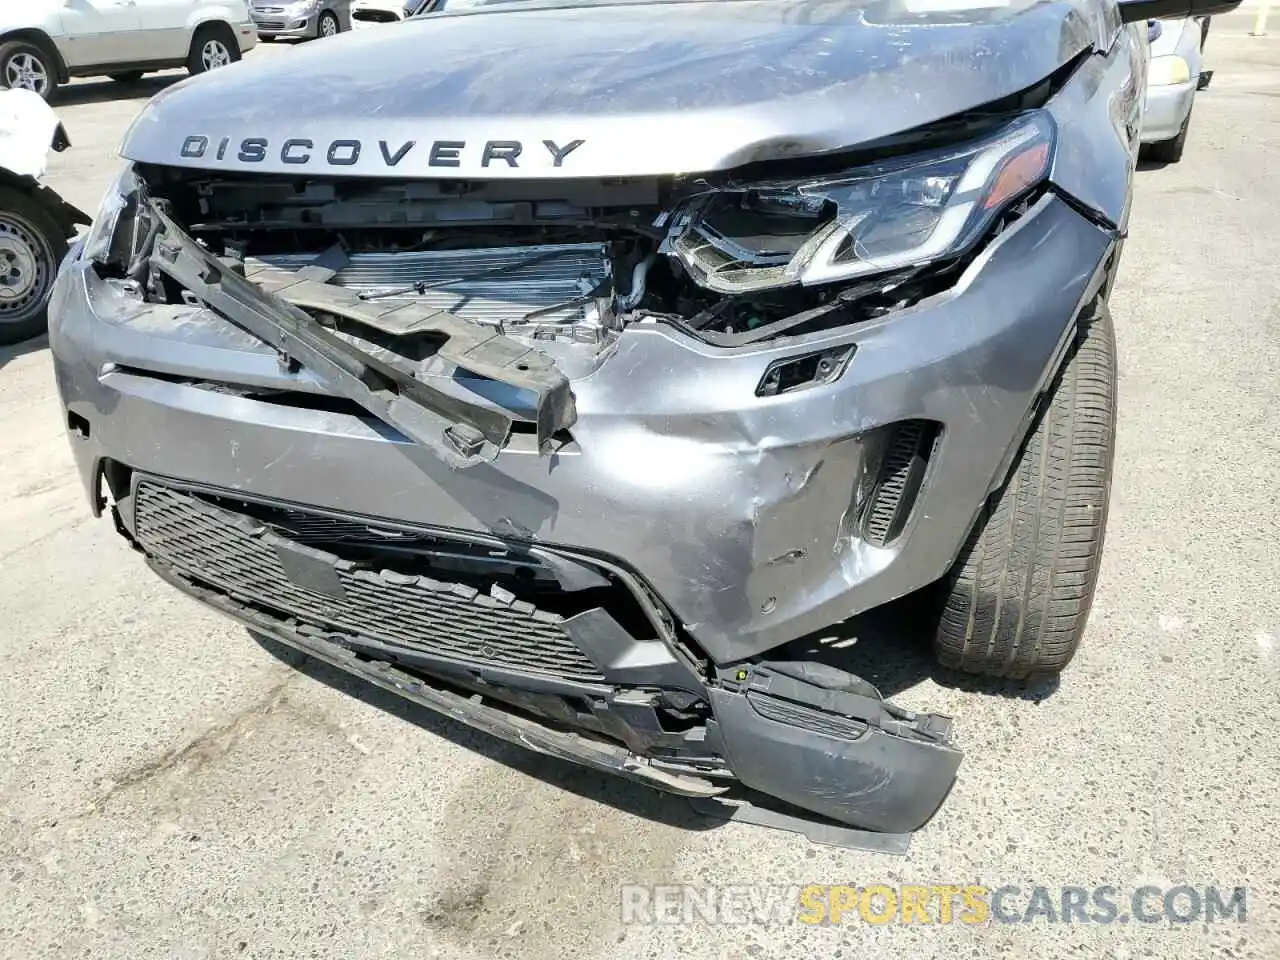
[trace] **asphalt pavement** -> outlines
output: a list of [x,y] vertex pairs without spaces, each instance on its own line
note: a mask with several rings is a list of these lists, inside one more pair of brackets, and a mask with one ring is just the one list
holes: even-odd
[[[1102,578],[1084,648],[1055,688],[1025,691],[940,685],[910,630],[884,623],[860,642],[867,671],[903,704],[953,713],[966,759],[953,794],[903,858],[814,845],[793,834],[702,821],[680,801],[506,746],[270,646],[161,584],[104,521],[92,520],[71,464],[44,340],[0,353],[0,957],[557,958],[561,957],[1110,958],[1280,958],[1280,600],[1280,506],[1280,160],[1280,34],[1251,38],[1252,14],[1216,19],[1207,49],[1214,83],[1199,98],[1183,163],[1139,171],[1130,237],[1113,303],[1119,342],[1120,413],[1117,467]],[[814,925],[751,913],[807,884],[1018,887],[997,918],[874,923],[853,907],[840,923]],[[82,208],[94,210],[125,127],[144,101],[172,80],[159,77],[124,86],[103,80],[73,83],[58,106],[74,146],[54,160],[49,183]],[[623,891],[625,885],[696,884],[695,896],[733,885],[750,908],[654,923],[621,912],[624,902],[657,903],[652,886]],[[1155,893],[1153,923],[1126,912],[1134,889],[1245,890],[1248,914],[1210,920],[1184,895],[1171,920]],[[1060,908],[1061,887],[1115,886],[1122,907],[1113,922],[1066,922],[1029,907],[1039,885]],[[264,46],[250,56],[290,56],[287,46]]]

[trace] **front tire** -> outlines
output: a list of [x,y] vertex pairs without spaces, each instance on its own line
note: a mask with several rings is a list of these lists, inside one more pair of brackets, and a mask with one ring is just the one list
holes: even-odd
[[15,89],[27,89],[37,93],[47,102],[52,99],[58,87],[58,74],[55,58],[41,46],[22,40],[0,44],[0,88]]
[[66,234],[42,205],[24,193],[0,186],[0,344],[14,344],[39,335],[47,329],[47,309],[57,269],[67,250]]
[[333,12],[325,10],[319,17],[317,23],[317,39],[334,36],[341,32],[341,27],[337,17]]
[[1039,679],[1060,674],[1078,649],[1088,619],[1103,549],[1114,450],[1116,395],[1115,339],[1111,316],[1102,301],[1093,314],[1081,319],[1068,359],[1052,385],[1045,404],[1003,488],[988,501],[945,584],[945,601],[935,639],[935,654],[943,666],[971,673],[1013,679]]
[[187,65],[188,72],[193,75],[205,73],[227,66],[241,59],[240,50],[233,31],[224,24],[208,24],[199,28],[193,37]]

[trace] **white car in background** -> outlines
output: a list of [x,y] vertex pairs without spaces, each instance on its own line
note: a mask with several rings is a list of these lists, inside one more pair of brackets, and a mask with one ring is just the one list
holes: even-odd
[[382,24],[398,22],[410,15],[418,4],[416,0],[352,0],[351,9],[352,29],[361,29]]
[[57,269],[78,226],[89,225],[90,218],[40,181],[46,171],[50,152],[60,152],[70,146],[68,135],[52,109],[37,93],[24,89],[0,90],[0,345],[13,344],[42,333],[47,325],[47,309]]
[[412,16],[442,11],[447,6],[451,11],[466,7],[483,5],[484,0],[352,0],[351,11],[352,29],[361,29],[382,24],[399,22]]
[[73,77],[105,75],[122,82],[134,81],[147,72],[185,66],[193,75],[233,63],[258,42],[244,0],[0,0],[0,88],[29,89],[49,101],[59,86]]
[[1153,20],[1149,25],[1150,59],[1147,86],[1145,113],[1141,137],[1144,157],[1157,162],[1176,163],[1181,159],[1187,137],[1196,91],[1207,86],[1213,71],[1203,70],[1202,55],[1209,27],[1209,18],[1201,17],[1176,20]]

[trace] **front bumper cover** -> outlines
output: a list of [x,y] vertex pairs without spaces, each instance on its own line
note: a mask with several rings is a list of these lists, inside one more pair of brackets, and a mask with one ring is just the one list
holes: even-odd
[[[985,249],[950,291],[888,317],[809,338],[726,352],[655,324],[632,325],[603,364],[572,382],[577,415],[552,455],[540,455],[542,429],[510,433],[499,457],[471,459],[463,470],[413,438],[415,424],[309,401],[341,393],[370,410],[367,372],[290,322],[271,298],[255,298],[205,254],[158,245],[161,268],[209,306],[157,307],[131,300],[71,254],[56,285],[50,311],[55,370],[77,463],[96,510],[104,472],[111,480],[122,531],[136,541],[120,476],[150,476],[243,498],[516,542],[628,568],[672,617],[658,641],[668,656],[626,658],[633,672],[575,686],[456,662],[401,660],[359,633],[221,587],[150,552],[150,561],[167,580],[259,631],[502,738],[690,796],[713,796],[733,781],[843,824],[899,833],[920,827],[946,798],[960,761],[946,719],[896,710],[859,679],[832,667],[796,669],[783,648],[788,642],[930,583],[951,565],[985,496],[999,485],[1066,346],[1076,315],[1104,280],[1115,238],[1050,193]],[[866,470],[872,436],[910,420],[932,421],[940,431],[908,520],[892,543],[873,545],[847,521]],[[755,391],[769,365],[800,352],[850,344],[855,356],[839,381],[799,392],[761,398]],[[648,700],[674,689],[707,705],[701,724],[676,736],[664,730]],[[452,397],[463,410],[501,409],[484,381],[454,374],[429,381],[431,400]],[[226,385],[286,393],[291,403],[238,395]],[[696,670],[677,665],[676,636],[697,662]]]
[[[1050,194],[990,245],[951,290],[894,315],[809,338],[733,350],[710,348],[659,324],[632,324],[594,372],[571,381],[577,413],[570,434],[550,456],[539,456],[535,434],[515,432],[498,458],[460,471],[385,424],[321,401],[334,391],[307,369],[283,370],[276,350],[207,309],[180,307],[157,310],[121,297],[73,255],[60,275],[49,309],[56,377],[68,413],[86,426],[72,438],[78,469],[95,506],[102,464],[113,459],[137,470],[326,509],[521,539],[621,559],[648,583],[699,647],[715,663],[736,663],[924,587],[950,568],[986,495],[999,486],[1067,344],[1075,316],[1100,285],[1115,241],[1111,235]],[[877,546],[850,525],[852,493],[867,477],[874,438],[911,419],[936,423],[941,433],[908,519],[893,542]],[[760,398],[755,390],[772,362],[845,343],[857,349],[840,380],[804,391]],[[489,382],[451,372],[419,379],[471,408],[511,409]],[[261,398],[229,395],[222,383],[253,387]]]
[[318,20],[320,12],[317,8],[308,14],[300,16],[292,16],[285,12],[275,13],[268,13],[250,10],[257,38],[286,39],[310,39],[318,36]]
[[1148,87],[1141,136],[1141,143],[1153,143],[1173,139],[1178,135],[1192,108],[1199,78],[1194,77],[1186,83]]
[[[720,739],[730,759],[729,769],[743,785],[830,820],[884,833],[907,833],[922,827],[941,805],[952,788],[963,754],[943,740],[932,742],[899,736],[876,728],[855,741],[777,723],[754,710],[743,692],[718,690],[712,693]],[[172,585],[243,623],[246,627],[452,719],[538,753],[624,777],[665,792],[695,798],[722,796],[733,789],[730,783],[673,772],[621,746],[530,719],[472,693],[459,692],[381,660],[373,659],[333,639],[300,631],[214,591],[204,590],[161,566],[155,572]]]
[[[709,679],[697,691],[712,710],[704,725],[683,735],[697,750],[696,759],[645,749],[645,744],[675,739],[662,733],[637,690],[566,683],[552,684],[541,696],[515,700],[532,713],[511,707],[510,674],[462,664],[437,665],[435,674],[403,667],[399,656],[369,638],[265,607],[254,598],[229,590],[190,574],[138,539],[132,511],[140,478],[135,477],[134,492],[117,509],[117,521],[163,579],[249,628],[461,722],[542,753],[629,778],[686,797],[713,797],[731,791],[734,782],[823,818],[869,830],[901,834],[920,828],[942,804],[954,780],[963,755],[950,744],[950,719],[934,715],[911,714],[884,703],[871,686],[838,670],[806,664],[757,664]],[[596,702],[599,715],[611,715],[612,740],[562,722],[564,713],[542,705],[563,703],[565,697]]]

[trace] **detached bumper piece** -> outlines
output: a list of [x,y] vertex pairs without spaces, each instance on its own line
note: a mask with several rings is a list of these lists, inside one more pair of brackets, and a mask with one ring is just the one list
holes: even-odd
[[[128,499],[117,506],[120,526],[165,580],[256,630],[433,709],[507,740],[694,799],[713,800],[738,784],[796,809],[794,813],[755,803],[697,807],[708,816],[795,830],[821,842],[904,853],[907,833],[922,826],[940,806],[954,780],[962,755],[949,744],[950,719],[905,712],[883,701],[873,686],[841,670],[818,663],[779,661],[723,669],[709,677],[695,668],[618,604],[599,606],[612,565],[596,567],[536,546],[517,553],[460,537],[292,506],[239,500],[236,496],[134,474]],[[517,563],[533,603],[496,584]]]
[[885,702],[873,686],[846,672],[819,664],[783,662],[753,665],[738,682],[715,685],[708,690],[726,761],[740,783],[784,802],[838,822],[887,833],[906,833],[920,828],[931,818],[949,793],[963,755],[950,744],[951,719],[940,715],[907,713]]

